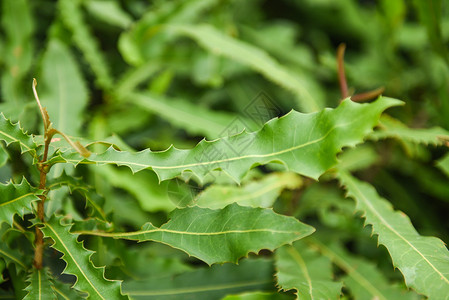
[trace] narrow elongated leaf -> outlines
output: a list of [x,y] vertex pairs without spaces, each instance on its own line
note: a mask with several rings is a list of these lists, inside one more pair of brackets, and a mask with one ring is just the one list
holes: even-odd
[[344,171],[339,171],[338,176],[348,192],[348,195],[356,200],[356,206],[357,210],[362,211],[367,223],[372,225],[374,233],[379,236],[379,243],[384,245],[389,252],[394,264],[402,273],[408,286],[414,289],[419,293],[427,296],[431,299],[448,299],[449,291],[449,252],[445,245],[440,239],[433,237],[426,237],[420,236],[411,223],[409,218],[403,213],[394,211],[389,202],[378,195],[373,187],[366,183],[360,181]]
[[58,2],[63,22],[72,32],[73,36],[72,37],[76,45],[83,53],[85,59],[89,64],[96,76],[96,80],[99,86],[107,90],[111,88],[113,80],[108,67],[102,54],[99,47],[98,42],[92,34],[84,19],[82,10],[80,6],[81,1],[77,0],[63,0]]
[[[214,111],[182,99],[170,99],[148,93],[132,93],[127,98],[130,103],[136,104],[142,108],[157,114],[165,119],[175,126],[182,128],[194,135],[202,135],[212,139],[215,138],[226,136],[228,127],[233,123],[237,116],[231,113]],[[238,116],[247,127],[246,129],[250,131],[258,129],[256,124],[252,120]]]
[[290,300],[294,298],[290,296],[290,295],[278,293],[260,292],[248,292],[240,294],[229,295],[221,299],[224,300]]
[[297,299],[338,299],[341,293],[342,283],[332,281],[332,265],[330,260],[324,256],[320,256],[317,252],[312,250],[303,241],[298,241],[293,246],[289,245],[283,247],[277,250],[275,255],[277,272],[276,275],[279,287],[284,290],[291,290],[293,289],[297,291]]
[[0,259],[0,284],[2,284],[5,280],[3,276],[3,272],[5,268],[5,264],[3,260]]
[[46,107],[54,127],[68,135],[78,135],[82,125],[82,113],[87,103],[88,98],[86,86],[76,62],[72,56],[68,47],[56,38],[50,40],[42,60],[42,83],[45,88],[41,98],[42,105]]
[[0,183],[0,226],[3,222],[7,222],[10,226],[13,222],[13,219],[15,214],[22,216],[27,212],[30,212],[32,208],[32,202],[40,200],[37,196],[40,192],[35,188],[32,187],[25,178],[24,178],[20,184],[13,184],[12,182],[5,184]]
[[214,210],[196,207],[175,210],[172,214],[170,221],[158,228],[149,223],[145,224],[140,231],[120,233],[81,232],[81,233],[123,239],[142,241],[154,241],[163,243],[184,251],[190,255],[198,258],[209,264],[231,262],[235,263],[242,257],[246,256],[251,252],[257,252],[263,249],[273,250],[283,245],[302,238],[313,233],[314,228],[301,222],[294,218],[276,214],[270,209],[243,207],[234,203],[221,210]]
[[358,258],[346,252],[341,246],[336,243],[328,244],[312,238],[307,240],[312,246],[317,248],[322,254],[328,257],[341,269],[346,272],[346,276],[342,279],[351,292],[355,299],[376,299],[380,300],[397,299],[414,299],[415,295],[403,289],[396,285],[392,285],[389,281],[375,265],[369,261]]
[[287,188],[291,189],[298,188],[302,183],[301,178],[296,174],[288,172],[283,172],[281,173],[273,173],[264,177],[258,181],[251,181],[250,183],[240,186],[212,185],[204,191],[193,201],[188,205],[195,205],[202,207],[214,209],[223,208],[232,203],[237,203],[242,206],[263,207],[267,208],[271,207],[283,189]]
[[119,3],[112,0],[104,1],[94,0],[83,3],[86,7],[89,12],[96,17],[101,20],[112,25],[118,26],[122,28],[128,27],[133,21],[131,16],[129,15],[121,8]]
[[221,169],[238,183],[251,167],[272,162],[279,162],[292,171],[315,179],[336,163],[336,155],[344,146],[353,146],[362,141],[364,136],[371,131],[383,110],[389,107],[397,105],[403,102],[389,98],[380,98],[371,104],[358,104],[347,100],[335,109],[326,109],[318,113],[304,114],[293,111],[283,117],[273,119],[265,124],[261,130],[251,133],[244,132],[240,134],[210,142],[205,140],[201,141],[196,147],[190,150],[181,150],[173,147],[161,152],[154,152],[147,150],[136,153],[131,153],[120,151],[110,148],[105,152],[100,154],[92,154],[87,160],[75,152],[60,153],[51,159],[49,163],[68,162],[76,164],[83,163],[114,164],[127,166],[135,172],[149,168],[153,169],[157,174],[160,180],[167,180],[180,175],[185,171],[192,171],[201,181],[209,171]]
[[379,130],[372,132],[369,136],[370,139],[375,139],[375,140],[388,138],[392,138],[401,139],[416,143],[420,143],[428,145],[442,145],[445,141],[449,141],[449,132],[440,127],[426,128],[427,129],[421,128],[417,129],[408,127],[404,124],[397,120],[391,117],[385,115],[380,118],[379,126]]
[[3,115],[3,113],[0,113],[0,140],[5,141],[7,145],[14,143],[19,143],[22,153],[29,152],[34,156],[36,153],[36,145],[31,135],[26,134],[21,127],[19,123],[14,124]]
[[61,217],[52,217],[41,229],[45,236],[50,238],[54,241],[53,248],[63,253],[62,259],[66,261],[67,265],[63,273],[75,275],[77,280],[74,286],[82,291],[87,292],[92,299],[128,299],[128,297],[122,295],[120,290],[121,286],[120,282],[108,280],[104,278],[104,268],[98,268],[93,265],[90,259],[93,252],[85,249],[81,243],[76,240],[78,236],[69,232],[71,225],[61,225]]
[[[1,76],[1,87],[2,100],[10,104],[14,104],[14,109],[7,109],[12,114],[7,116],[16,119],[21,111],[17,108],[26,101],[28,95],[24,92],[23,85],[23,80],[26,76],[31,66],[33,57],[33,40],[32,36],[33,30],[33,24],[30,1],[26,0],[19,0],[15,1],[2,1],[1,22],[2,28],[5,38],[3,42],[2,60],[3,70]],[[7,108],[7,105],[1,108]]]
[[47,299],[51,300],[56,299],[56,295],[53,289],[53,283],[47,269],[33,269],[32,273],[27,281],[30,283],[25,290],[29,293],[25,296],[24,300],[37,300],[35,299],[42,300]]
[[257,259],[255,260],[244,260],[238,265],[216,265],[209,268],[202,268],[194,271],[186,272],[177,276],[173,276],[162,278],[158,277],[144,281],[136,281],[124,282],[123,289],[134,299],[155,299],[159,300],[176,299],[200,299],[217,300],[230,293],[236,293],[244,291],[265,290],[274,290],[272,261],[264,259]]
[[268,79],[293,92],[297,98],[301,109],[307,112],[312,112],[321,109],[323,105],[309,93],[303,80],[280,64],[263,50],[249,44],[226,35],[209,25],[168,25],[169,29],[188,36],[194,39],[203,47],[215,54],[222,55],[245,65],[259,72]]

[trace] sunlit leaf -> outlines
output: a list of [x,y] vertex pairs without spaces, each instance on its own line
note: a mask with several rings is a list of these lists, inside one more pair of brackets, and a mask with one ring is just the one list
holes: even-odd
[[357,210],[362,211],[367,224],[372,225],[373,231],[379,238],[379,243],[385,246],[389,252],[393,261],[393,265],[401,271],[405,279],[406,284],[421,294],[437,299],[443,295],[449,295],[449,252],[444,243],[439,238],[421,236],[412,225],[408,216],[401,212],[394,211],[390,203],[379,196],[373,187],[366,183],[360,181],[344,171],[339,171],[338,176],[348,193],[348,195],[356,200],[356,206]]
[[241,186],[223,185],[214,184],[199,194],[189,205],[195,205],[202,207],[214,209],[223,208],[232,203],[237,203],[242,206],[263,207],[271,207],[284,188],[293,189],[300,187],[302,183],[301,178],[296,174],[288,172],[279,172],[270,174],[257,181],[252,181]]
[[32,136],[24,132],[19,123],[14,124],[3,115],[3,113],[0,113],[0,140],[4,141],[8,145],[12,143],[19,143],[22,153],[29,152],[34,156],[36,153],[36,145],[33,140]]
[[292,171],[316,179],[323,173],[337,162],[335,155],[345,146],[353,146],[362,141],[364,136],[372,130],[382,111],[391,106],[400,105],[400,101],[389,98],[380,98],[371,104],[359,104],[346,100],[337,109],[326,109],[318,113],[304,114],[293,111],[281,118],[273,119],[265,124],[262,129],[253,133],[244,132],[238,135],[220,139],[211,142],[204,140],[191,150],[182,150],[172,147],[162,152],[153,152],[149,149],[136,153],[130,153],[116,150],[109,148],[106,152],[99,154],[93,154],[87,159],[82,158],[78,153],[68,152],[57,155],[50,159],[50,163],[69,162],[74,164],[85,163],[110,164],[123,165],[127,166],[135,172],[149,168],[156,172],[160,180],[172,179],[186,171],[191,171],[201,180],[212,170],[222,170],[238,183],[253,166],[273,162],[279,162]]
[[158,228],[150,223],[145,224],[140,231],[119,233],[83,232],[79,233],[124,239],[143,241],[154,241],[163,243],[184,251],[190,255],[199,258],[210,265],[216,263],[232,262],[236,263],[240,258],[246,256],[251,252],[256,253],[263,249],[273,250],[283,245],[302,238],[313,233],[314,228],[301,222],[294,218],[276,214],[270,209],[243,207],[234,203],[221,210],[213,210],[205,208],[193,207],[175,210],[171,215],[170,221]]

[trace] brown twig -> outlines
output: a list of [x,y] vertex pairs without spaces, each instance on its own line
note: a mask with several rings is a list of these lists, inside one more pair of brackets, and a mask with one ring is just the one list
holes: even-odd
[[[40,173],[39,189],[44,190],[46,189],[46,177],[49,170],[49,166],[43,163],[47,161],[49,148],[50,143],[55,131],[51,129],[51,125],[48,114],[45,108],[42,107],[37,94],[36,87],[37,83],[35,79],[33,79],[33,91],[41,113],[43,118],[44,126],[44,150],[43,157],[40,161],[38,165],[38,169]],[[44,247],[43,234],[39,227],[36,225],[35,251],[33,264],[36,269],[42,269],[43,265],[43,253]],[[46,195],[45,193],[39,196],[40,200],[37,205],[37,214],[40,221],[43,222],[45,221],[44,214],[44,204],[46,199]]]
[[384,92],[385,88],[383,87],[379,87],[379,88],[366,92],[358,94],[351,96],[351,100],[355,102],[360,102],[370,100],[376,98],[382,94]]
[[337,59],[338,75],[340,87],[341,95],[342,99],[344,99],[348,97],[349,96],[347,83],[344,66],[344,55],[346,46],[343,42],[338,46],[337,51]]

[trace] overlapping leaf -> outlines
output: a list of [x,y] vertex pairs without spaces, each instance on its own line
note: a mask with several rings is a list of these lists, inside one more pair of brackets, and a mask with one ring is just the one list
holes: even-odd
[[291,290],[293,289],[297,291],[297,299],[338,299],[341,293],[342,283],[333,281],[332,278],[332,265],[330,260],[324,256],[320,256],[317,252],[312,250],[302,241],[298,241],[292,246],[288,245],[281,248],[276,251],[276,267],[277,271],[276,275],[279,287],[284,290]]
[[341,269],[347,273],[343,278],[344,283],[351,292],[355,299],[377,299],[381,300],[396,299],[414,299],[414,295],[396,285],[391,284],[389,281],[375,265],[369,261],[358,258],[346,252],[341,246],[336,243],[329,243],[311,238],[306,241],[316,248],[324,255],[328,257]]
[[32,273],[28,280],[29,284],[25,290],[29,293],[25,296],[24,300],[35,300],[37,299],[42,300],[47,299],[51,300],[56,299],[56,295],[53,289],[53,283],[49,273],[47,269],[33,269]]
[[410,128],[405,125],[398,120],[385,115],[380,118],[379,126],[379,130],[372,132],[369,136],[369,138],[377,140],[379,139],[392,138],[401,139],[412,142],[416,143],[420,143],[428,145],[440,145],[444,143],[444,141],[449,141],[449,132],[440,127],[426,128]]
[[244,260],[238,265],[216,265],[209,268],[201,268],[194,271],[186,272],[177,276],[169,276],[162,279],[158,277],[143,281],[131,281],[123,283],[123,289],[134,299],[155,299],[159,300],[172,299],[199,299],[218,300],[230,293],[236,293],[244,291],[265,290],[274,290],[272,261],[264,259],[257,259],[255,260]]
[[84,163],[110,164],[123,165],[127,166],[135,172],[145,169],[150,168],[156,172],[160,180],[172,179],[186,171],[192,171],[201,181],[208,172],[217,169],[223,170],[238,183],[249,169],[256,165],[272,162],[279,162],[285,165],[290,170],[309,177],[317,178],[336,163],[336,155],[344,146],[353,146],[362,141],[365,135],[371,131],[383,110],[391,106],[400,105],[400,101],[389,98],[380,98],[371,104],[358,104],[347,100],[335,109],[326,109],[317,113],[304,114],[293,111],[281,118],[273,119],[265,124],[261,130],[251,133],[243,132],[237,135],[216,140],[211,142],[204,140],[191,150],[182,150],[171,147],[165,151],[159,152],[153,152],[149,149],[136,153],[130,153],[109,148],[106,152],[99,154],[92,154],[87,160],[74,152],[59,153],[51,159],[49,163],[68,162],[75,164]]
[[192,201],[189,205],[196,205],[200,207],[215,209],[222,208],[232,203],[237,203],[242,206],[263,207],[271,207],[283,189],[290,188],[288,189],[298,188],[302,183],[301,178],[296,174],[288,172],[271,173],[258,181],[252,181],[247,184],[241,186],[213,185],[198,195],[196,199]]
[[[205,136],[212,139],[227,136],[231,126],[236,119],[236,115],[230,113],[214,111],[182,99],[172,99],[148,93],[131,93],[126,99],[144,109],[152,112],[162,117],[174,125],[187,131],[192,134]],[[257,125],[250,119],[239,117],[243,123],[247,126],[249,131],[255,130]],[[244,128],[239,128],[241,132]]]
[[33,140],[32,136],[25,133],[21,127],[19,123],[14,124],[3,115],[3,113],[0,113],[0,140],[3,140],[8,145],[12,143],[19,143],[22,153],[29,152],[33,155],[35,155],[37,146]]
[[339,171],[338,176],[348,192],[348,195],[356,200],[356,206],[357,210],[362,211],[367,223],[372,225],[374,233],[379,236],[379,243],[384,245],[388,250],[393,261],[394,266],[398,268],[402,273],[408,286],[414,289],[419,293],[427,296],[431,299],[449,299],[449,252],[445,245],[440,239],[433,237],[423,237],[417,232],[411,223],[409,218],[403,213],[394,211],[389,202],[378,195],[373,187],[366,183],[360,181],[343,171]]
[[214,54],[222,55],[245,65],[259,72],[267,78],[293,92],[297,98],[303,111],[308,112],[318,111],[322,106],[322,103],[309,93],[304,80],[295,74],[292,73],[263,50],[224,34],[210,25],[168,25],[169,29],[188,36],[196,40],[202,46]]
[[99,47],[98,42],[92,34],[84,19],[82,10],[80,6],[81,1],[77,0],[62,0],[58,2],[63,22],[73,33],[73,40],[83,53],[86,60],[89,64],[96,76],[97,83],[104,89],[111,89],[113,80],[108,67]]
[[4,221],[11,225],[13,221],[14,215],[19,214],[17,215],[23,216],[25,212],[30,212],[32,208],[32,202],[40,200],[37,196],[39,193],[38,189],[32,187],[25,178],[24,178],[20,184],[15,184],[11,182],[6,184],[0,183],[0,226]]
[[98,268],[93,265],[90,259],[93,252],[85,249],[81,243],[77,241],[78,235],[69,233],[70,225],[66,226],[61,224],[61,217],[52,217],[41,229],[45,236],[50,238],[54,241],[53,248],[63,253],[62,259],[66,261],[67,265],[63,273],[76,275],[77,280],[74,286],[82,291],[87,292],[92,299],[129,299],[121,294],[121,286],[120,282],[107,280],[104,276],[104,268]]
[[86,85],[76,62],[69,49],[64,43],[54,37],[49,42],[42,60],[42,77],[39,81],[44,87],[41,99],[42,105],[46,107],[54,127],[68,135],[78,135],[82,124],[82,113],[87,103],[88,98]]
[[276,214],[270,209],[243,207],[234,203],[221,210],[213,210],[205,208],[194,207],[176,210],[172,213],[170,221],[158,228],[150,223],[145,224],[140,231],[133,232],[117,233],[81,232],[81,233],[141,241],[154,241],[163,243],[184,251],[190,255],[198,258],[209,264],[229,262],[237,262],[239,258],[246,256],[251,252],[257,252],[263,249],[273,250],[285,244],[293,242],[313,233],[314,228],[301,222],[294,218]]

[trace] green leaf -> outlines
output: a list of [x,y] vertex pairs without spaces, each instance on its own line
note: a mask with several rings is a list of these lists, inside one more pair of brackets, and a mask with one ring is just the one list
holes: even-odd
[[125,281],[122,288],[134,299],[155,299],[159,300],[170,299],[205,299],[209,300],[220,299],[229,293],[236,293],[244,291],[259,290],[269,290],[274,288],[272,275],[274,271],[272,265],[272,261],[264,259],[245,259],[238,265],[215,265],[209,268],[201,268],[194,271],[186,272],[177,276],[171,276],[162,278],[158,277],[144,281]]
[[56,294],[58,300],[78,300],[85,299],[79,291],[74,288],[70,287],[70,285],[68,284],[63,283],[60,281],[55,281],[54,284],[53,289]]
[[[222,137],[227,135],[227,130],[232,123],[236,120],[237,116],[231,113],[216,111],[207,108],[200,105],[189,102],[183,99],[179,99],[167,98],[153,94],[152,93],[131,93],[126,98],[129,103],[133,103],[144,109],[156,114],[160,116],[179,128],[185,129],[189,133],[193,135],[202,135],[211,138],[215,138]],[[251,131],[257,129],[257,125],[252,120],[238,116],[241,122],[248,126],[247,130]],[[235,133],[241,132],[244,128],[239,128]]]
[[0,243],[0,257],[2,257],[5,261],[7,267],[10,263],[15,265],[17,270],[27,270],[28,266],[24,263],[23,258],[23,254],[19,253],[19,251],[17,250],[12,249],[8,246],[6,242],[2,241]]
[[414,289],[419,293],[435,299],[441,299],[441,295],[449,295],[449,252],[445,245],[440,239],[433,237],[423,237],[417,232],[411,223],[409,218],[403,213],[394,211],[390,203],[378,195],[373,187],[366,183],[360,181],[353,177],[348,173],[341,171],[337,174],[348,193],[348,195],[356,200],[356,207],[358,211],[362,211],[367,223],[372,225],[373,232],[379,236],[379,243],[384,245],[389,252],[394,264],[402,273],[408,286]]
[[82,291],[86,292],[94,299],[128,299],[128,297],[122,295],[120,289],[122,284],[118,281],[112,281],[104,278],[104,267],[98,268],[93,265],[90,258],[93,252],[85,249],[81,243],[76,240],[78,236],[69,232],[71,225],[61,225],[62,217],[52,217],[41,229],[45,237],[50,237],[54,242],[52,247],[63,254],[62,259],[68,264],[63,273],[75,275],[78,281],[73,285]]
[[56,189],[64,186],[68,187],[71,193],[77,191],[86,201],[86,207],[91,208],[91,215],[97,217],[103,221],[108,221],[107,217],[102,207],[105,201],[102,196],[98,195],[94,188],[90,187],[86,183],[82,178],[78,178],[69,176],[64,172],[55,179],[49,180],[47,185],[47,189],[52,191]]
[[108,166],[103,166],[95,169],[94,172],[100,175],[107,180],[108,183],[115,187],[125,189],[137,199],[142,209],[146,211],[153,212],[162,210],[168,212],[172,211],[176,207],[171,201],[167,192],[167,184],[159,184],[157,178],[154,173],[144,172],[133,174],[127,169],[119,169]]
[[3,115],[3,113],[0,113],[0,140],[5,141],[7,146],[12,143],[19,143],[21,149],[21,153],[30,152],[34,157],[36,154],[36,145],[31,135],[26,134],[21,127],[19,123],[14,124]]
[[320,255],[308,247],[303,241],[295,242],[293,246],[288,245],[276,250],[275,256],[277,273],[276,274],[278,285],[281,289],[286,291],[293,289],[297,291],[297,299],[338,299],[341,293],[342,283],[332,281],[332,265],[329,259]]
[[221,299],[224,300],[286,300],[294,298],[286,294],[277,293],[261,292],[244,292],[246,293],[239,294],[229,295]]
[[40,194],[38,190],[30,185],[24,177],[20,184],[15,184],[11,182],[4,184],[0,183],[0,226],[3,222],[7,222],[11,226],[13,222],[14,215],[17,214],[22,217],[26,212],[31,212],[32,208],[32,202],[40,200],[38,196],[36,196]]
[[382,111],[389,107],[397,105],[403,102],[389,98],[380,98],[371,104],[359,104],[347,100],[335,109],[326,109],[316,113],[304,114],[293,111],[283,117],[273,119],[265,124],[261,130],[251,133],[243,132],[237,135],[216,140],[211,142],[204,140],[191,150],[182,150],[172,147],[162,152],[153,152],[149,149],[136,153],[130,153],[110,148],[102,154],[92,154],[87,160],[75,152],[58,153],[48,163],[67,162],[75,164],[84,163],[127,165],[134,172],[149,168],[155,171],[161,181],[173,178],[180,175],[186,171],[191,171],[202,181],[207,173],[213,170],[222,170],[237,182],[241,180],[248,170],[255,166],[275,162],[281,163],[290,170],[302,175],[316,179],[337,162],[335,155],[340,151],[342,147],[353,146],[362,141],[364,136],[372,130]]
[[442,159],[438,160],[437,165],[448,177],[449,175],[449,154],[446,154]]
[[87,88],[79,68],[68,47],[56,38],[51,39],[43,56],[41,67],[42,69],[42,77],[41,82],[44,87],[41,103],[47,110],[54,127],[59,130],[68,135],[79,135],[80,129],[82,125],[82,115],[88,100]]
[[312,246],[317,248],[322,254],[328,257],[341,269],[347,274],[342,279],[351,292],[355,299],[377,299],[381,300],[396,299],[414,299],[415,295],[396,285],[391,284],[389,279],[385,277],[379,269],[372,263],[366,260],[357,257],[347,252],[338,244],[334,242],[330,244],[326,241],[326,243],[320,241],[312,238],[307,240]]
[[259,72],[268,79],[276,83],[290,91],[295,95],[302,110],[306,112],[312,112],[321,109],[323,105],[309,93],[305,81],[296,74],[294,74],[261,49],[253,46],[243,41],[241,41],[224,34],[220,31],[209,25],[189,25],[184,24],[180,25],[167,25],[167,29],[182,34],[186,35],[194,39],[203,47],[214,54],[221,55],[247,66]]
[[82,52],[86,60],[96,76],[97,84],[103,89],[108,90],[112,87],[113,79],[111,75],[107,64],[101,52],[98,42],[90,31],[85,20],[84,20],[82,11],[80,6],[81,0],[62,0],[58,2],[62,19],[65,25],[71,30],[73,35],[72,37],[76,45]]
[[89,12],[100,20],[101,20],[111,25],[114,25],[123,28],[130,26],[133,20],[131,16],[129,15],[121,8],[119,3],[111,0],[107,1],[101,0],[94,0],[92,1],[83,2]]
[[28,279],[29,284],[25,290],[29,293],[25,296],[24,300],[47,299],[51,300],[56,299],[56,295],[53,289],[53,283],[49,273],[47,269],[36,269],[34,267],[32,273]]
[[33,22],[31,14],[31,8],[30,1],[24,0],[18,0],[16,1],[2,1],[2,12],[1,19],[2,31],[5,35],[4,46],[2,53],[3,64],[2,65],[3,71],[1,75],[1,86],[2,100],[11,103],[15,104],[15,109],[10,112],[18,114],[10,117],[16,118],[21,111],[16,108],[27,100],[27,95],[23,91],[23,80],[26,76],[31,66],[33,57],[33,40],[32,36],[33,30]]
[[192,201],[189,205],[196,205],[200,207],[215,209],[222,208],[232,203],[237,203],[242,206],[263,207],[267,208],[271,207],[284,188],[293,189],[300,187],[302,185],[302,181],[300,177],[294,173],[288,172],[279,172],[270,174],[257,181],[252,181],[242,186],[222,185],[215,184],[211,186],[198,195],[196,199]]
[[401,140],[406,140],[411,142],[424,144],[427,145],[442,145],[444,142],[449,140],[449,132],[443,128],[437,127],[430,128],[426,129],[420,128],[410,128],[405,125],[398,120],[395,119],[386,115],[385,115],[380,118],[379,126],[379,130],[372,132],[369,136],[370,139],[379,140],[379,139],[394,138]]
[[145,224],[140,231],[120,233],[79,232],[83,234],[96,235],[115,238],[141,241],[153,241],[160,242],[181,250],[209,264],[231,262],[235,263],[242,257],[246,256],[251,252],[256,253],[263,249],[273,250],[283,245],[302,238],[313,233],[314,228],[301,222],[294,218],[276,214],[270,209],[243,207],[234,203],[221,210],[214,210],[196,207],[192,207],[175,210],[171,215],[171,219],[165,224],[158,228],[149,223]]

